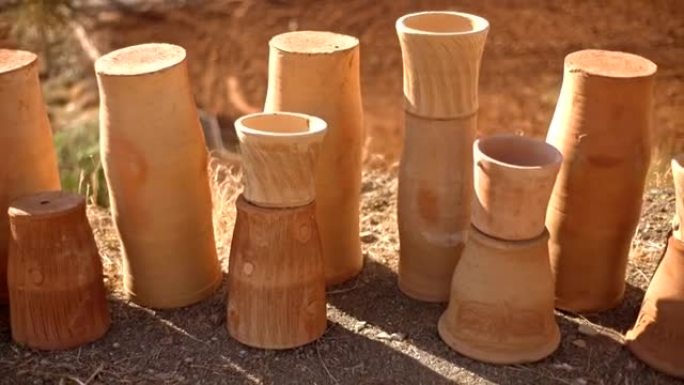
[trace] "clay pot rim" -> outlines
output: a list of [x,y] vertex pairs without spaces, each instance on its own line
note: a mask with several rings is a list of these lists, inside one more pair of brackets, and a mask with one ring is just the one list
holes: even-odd
[[[33,220],[58,216],[62,216],[70,212],[80,210],[85,210],[85,198],[79,194],[67,192],[62,190],[54,190],[52,191],[42,191],[21,196],[11,202],[7,212],[9,216],[15,219],[19,219],[24,218]],[[49,206],[50,202],[55,204]]]
[[[167,43],[144,43],[125,47],[110,52],[102,56],[96,60],[94,65],[96,74],[100,76],[117,77],[137,77],[161,73],[177,66],[185,61],[187,57],[187,53],[185,49],[178,45]],[[132,65],[130,58],[121,58],[120,56],[131,54],[134,57],[136,52],[146,51],[155,52],[153,61],[141,62],[136,65]],[[162,57],[161,53],[167,53],[166,57]]]
[[671,161],[671,168],[674,175],[676,169],[676,173],[684,173],[684,153],[679,153],[674,156]]
[[585,74],[589,76],[606,79],[631,79],[648,78],[654,76],[658,68],[656,64],[650,60],[642,56],[627,52],[621,51],[597,49],[584,49],[569,53],[565,56],[564,63],[565,72]]
[[[269,40],[269,47],[276,50],[290,54],[309,56],[326,55],[353,50],[359,47],[360,42],[356,37],[349,35],[329,31],[307,30],[293,31],[281,33],[274,36]],[[288,38],[299,37],[300,35],[308,38],[314,37],[319,39],[317,40],[310,39],[307,42],[305,39],[297,40],[296,44],[288,44]]]
[[[527,170],[558,169],[562,163],[563,157],[560,151],[554,146],[542,140],[514,134],[495,134],[476,139],[473,145],[474,158],[478,163],[483,160],[489,163],[510,169]],[[548,156],[548,160],[532,165],[521,165],[500,160],[489,155],[480,147],[490,141],[509,141],[516,144],[531,147],[536,146],[544,151]]]
[[[489,21],[483,17],[467,13],[451,11],[424,11],[407,14],[396,20],[395,27],[398,33],[406,35],[427,36],[436,36],[449,37],[464,36],[482,33],[489,29]],[[406,24],[414,19],[424,18],[426,16],[444,16],[465,19],[471,23],[471,29],[467,30],[456,30],[447,32],[435,31],[411,27]]]
[[479,243],[484,244],[493,248],[503,250],[511,250],[524,249],[540,243],[546,244],[546,243],[550,236],[548,229],[544,228],[544,231],[536,237],[524,240],[508,240],[495,237],[488,235],[471,224],[469,233],[467,237],[471,237]]
[[[284,112],[259,112],[245,115],[237,119],[234,124],[236,132],[240,140],[251,138],[264,141],[272,141],[276,142],[291,141],[301,141],[305,139],[321,140],[327,131],[327,123],[321,118],[311,115],[301,113],[289,112]],[[280,117],[278,116],[299,118],[307,122],[308,129],[304,131],[294,132],[276,132],[252,128],[245,124],[248,120],[254,119]]]
[[0,48],[0,76],[6,75],[29,67],[37,63],[38,57],[35,53],[24,50],[20,50]]

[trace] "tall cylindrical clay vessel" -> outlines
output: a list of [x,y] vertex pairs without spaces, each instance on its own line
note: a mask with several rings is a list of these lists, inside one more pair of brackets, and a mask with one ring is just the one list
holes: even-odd
[[61,188],[58,172],[57,161],[52,141],[52,133],[42,95],[38,73],[38,59],[36,55],[27,51],[0,49],[0,304],[7,303],[8,297],[7,280],[7,261],[10,230],[7,210],[11,202],[19,196],[45,190],[57,190]]
[[549,204],[546,223],[551,235],[549,244],[551,261],[556,283],[556,306],[561,309],[580,312],[600,311],[614,307],[621,301],[624,292],[626,265],[631,242],[639,218],[645,181],[651,155],[651,117],[654,76],[657,69],[656,65],[643,57],[623,52],[596,50],[584,50],[569,54],[565,59],[564,76],[559,98],[546,140],[559,149],[564,158]]
[[404,293],[419,300],[441,302],[448,300],[453,270],[461,255],[470,223],[472,192],[472,146],[476,132],[478,104],[478,84],[480,64],[489,25],[486,19],[473,15],[454,12],[424,12],[404,16],[397,20],[396,26],[403,57],[403,77],[405,104],[405,138],[399,173],[398,214],[400,242],[399,287]]
[[186,64],[186,54],[183,48],[168,44],[143,44],[114,51],[98,59],[95,64],[100,92],[100,133],[101,154],[109,189],[112,213],[121,241],[124,257],[124,286],[131,299],[141,305],[156,308],[171,308],[189,305],[210,295],[221,281],[221,275],[215,248],[211,215],[212,210],[207,168],[207,154],[197,111],[192,97]]
[[322,244],[327,284],[331,285],[341,283],[357,275],[363,267],[359,233],[359,222],[363,127],[359,65],[359,41],[353,37],[324,31],[299,31],[276,35],[270,42],[268,86],[264,110],[268,112],[285,111],[305,113],[320,117],[328,123],[328,132],[323,142],[315,174],[316,216]]

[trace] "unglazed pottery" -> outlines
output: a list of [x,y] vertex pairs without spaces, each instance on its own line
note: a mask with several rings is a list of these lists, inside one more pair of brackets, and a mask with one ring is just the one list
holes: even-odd
[[322,243],[327,284],[337,284],[349,280],[362,270],[363,260],[360,244],[359,221],[363,127],[359,66],[359,41],[353,37],[329,32],[315,31],[298,31],[276,35],[270,42],[268,85],[264,110],[268,112],[289,111],[309,114],[322,118],[328,124],[328,132],[323,142],[315,175],[316,185],[316,215]]
[[676,199],[676,214],[674,220],[673,236],[678,239],[682,240],[681,228],[684,223],[683,219],[684,215],[684,154],[679,154],[672,159],[671,164],[671,169],[673,177]]
[[143,44],[114,51],[98,59],[95,64],[100,92],[100,139],[102,160],[109,189],[112,214],[121,242],[124,259],[124,286],[131,300],[141,305],[156,308],[175,308],[195,303],[210,295],[220,283],[221,275],[215,248],[212,221],[212,210],[207,168],[207,154],[198,115],[190,88],[186,64],[186,54],[183,48],[168,44]]
[[37,56],[31,52],[16,50],[0,49],[0,304],[7,303],[7,261],[10,230],[7,212],[10,202],[20,196],[46,190],[57,190],[61,188],[58,172],[56,156],[52,142],[52,133],[42,95],[38,73]]
[[541,140],[515,135],[502,134],[489,136],[476,140],[473,147],[474,159],[474,185],[475,197],[473,203],[472,225],[489,236],[507,240],[526,240],[536,238],[546,231],[544,222],[549,198],[563,158],[557,149]]
[[499,364],[525,363],[540,360],[554,352],[560,343],[560,332],[554,317],[553,279],[548,258],[548,231],[534,239],[525,241],[505,241],[489,237],[473,227],[460,261],[455,269],[448,308],[439,320],[438,330],[442,340],[459,353],[480,361]]
[[556,282],[556,307],[577,312],[593,312],[611,308],[619,304],[624,294],[626,265],[631,241],[639,219],[645,180],[651,153],[651,118],[653,86],[657,65],[642,57],[628,53],[597,50],[584,50],[569,54],[565,59],[564,80],[546,141],[559,149],[564,158],[549,204],[546,223],[550,233],[550,256]]
[[314,174],[321,145],[326,133],[326,124],[322,119],[302,114],[278,112],[276,113],[258,113],[242,117],[235,122],[235,127],[240,144],[240,150],[243,162],[244,196],[249,202],[261,207],[296,207],[306,205],[314,201],[316,195]]
[[671,236],[668,243],[668,248],[653,277],[645,294],[639,315],[634,326],[626,335],[627,346],[637,357],[649,365],[658,370],[673,376],[684,379],[684,242]]
[[109,330],[110,320],[100,258],[86,214],[84,198],[76,194],[54,191],[31,194],[15,200],[9,208],[11,227],[10,254],[8,268],[11,326],[12,338],[16,343],[37,349],[50,350],[74,348],[102,337]]
[[405,109],[405,138],[399,173],[398,212],[400,242],[399,287],[404,293],[419,300],[441,302],[448,300],[451,277],[463,249],[471,217],[472,183],[472,146],[476,131],[478,104],[478,84],[480,63],[489,26],[488,21],[478,16],[454,12],[424,12],[403,16],[396,21],[396,28],[402,50]]

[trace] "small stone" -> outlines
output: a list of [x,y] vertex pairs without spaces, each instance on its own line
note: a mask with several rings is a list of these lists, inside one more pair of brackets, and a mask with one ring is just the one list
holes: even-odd
[[184,362],[188,363],[192,363],[194,361],[193,358],[189,357],[186,357],[184,360]]
[[566,363],[558,363],[552,365],[554,368],[563,370],[570,371],[574,370],[574,367]]
[[391,338],[390,334],[387,333],[383,331],[383,332],[378,333],[376,336],[377,339],[386,340],[392,339]]
[[599,333],[595,328],[588,324],[580,324],[578,327],[578,332],[584,335],[591,336],[595,336],[599,334]]
[[45,366],[49,365],[49,361],[45,359],[41,359],[39,362],[39,363],[41,366]]
[[367,232],[362,232],[360,235],[361,241],[364,243],[372,243],[376,241],[377,241],[377,236],[371,232],[369,231],[365,231]]
[[211,340],[215,342],[218,341],[218,337],[214,336],[210,338],[212,339]]
[[221,319],[221,316],[217,314],[213,314],[209,316],[209,320],[214,324],[216,325],[220,323]]
[[240,350],[238,354],[239,354],[239,356],[243,357],[248,353],[244,350]]
[[117,342],[114,342],[112,345],[112,346],[114,349],[118,349],[120,346],[121,345]]
[[394,341],[404,341],[406,338],[406,334],[402,333],[393,333],[390,335],[390,339]]
[[588,383],[589,382],[585,379],[583,378],[576,378],[573,382],[573,384],[578,385],[587,385]]
[[577,339],[572,342],[574,345],[580,348],[586,348],[587,346],[587,342],[581,339]]
[[354,331],[358,333],[359,332],[363,330],[367,325],[367,322],[365,321],[358,321],[354,326]]

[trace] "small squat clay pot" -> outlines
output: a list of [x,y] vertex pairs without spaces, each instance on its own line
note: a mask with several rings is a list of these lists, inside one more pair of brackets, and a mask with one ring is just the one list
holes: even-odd
[[682,241],[681,227],[684,223],[683,219],[684,215],[684,154],[679,154],[672,159],[671,163],[671,167],[674,183],[676,199],[676,215],[674,219],[674,225],[673,236]]
[[462,354],[481,361],[499,364],[511,364],[537,361],[551,354],[559,346],[560,332],[554,317],[554,289],[547,248],[548,232],[530,241],[504,241],[489,237],[472,227],[460,261],[454,272],[449,306],[439,320],[438,329],[441,338],[452,348]]
[[515,135],[494,135],[477,140],[473,145],[474,159],[474,195],[472,225],[489,236],[507,240],[526,240],[535,238],[545,232],[544,223],[548,201],[562,161],[562,156],[557,149],[541,140]]
[[315,200],[315,180],[314,176],[318,155],[328,126],[322,119],[304,114],[281,112],[274,113],[256,113],[239,118],[234,124],[240,144],[240,150],[243,162],[244,196],[249,202],[261,207],[295,207],[307,205]]
[[648,287],[635,325],[626,335],[627,346],[637,357],[654,368],[670,375],[684,379],[684,242],[672,236],[669,241],[666,253]]
[[49,350],[74,348],[102,337],[111,325],[102,273],[102,266],[90,226],[86,217],[84,198],[76,194],[55,191],[35,194],[23,197],[13,202],[9,210],[11,225],[10,255],[8,270],[12,338],[19,344],[38,349]]

